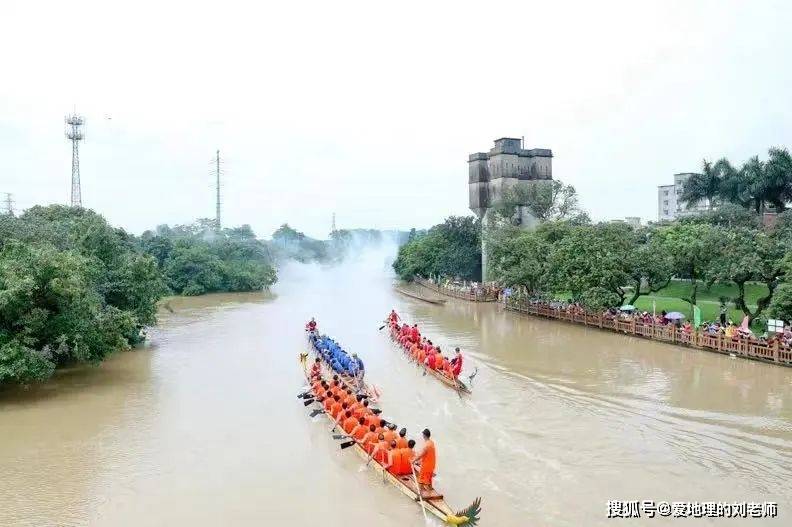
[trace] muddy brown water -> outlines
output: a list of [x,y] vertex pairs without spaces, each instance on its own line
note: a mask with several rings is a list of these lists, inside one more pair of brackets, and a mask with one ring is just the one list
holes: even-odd
[[[497,306],[450,301],[439,307],[397,294],[383,262],[376,258],[334,269],[297,265],[284,270],[274,294],[218,295],[172,301],[145,348],[116,355],[99,367],[72,368],[41,387],[0,391],[0,525],[40,526],[61,525],[184,525],[405,526],[425,523],[418,507],[366,469],[355,455],[338,449],[321,418],[312,421],[295,397],[303,383],[296,355],[306,349],[302,324],[314,314],[322,328],[365,359],[368,379],[382,390],[383,413],[415,433],[429,426],[438,443],[438,485],[453,507],[462,508],[478,495],[484,497],[481,526],[570,526],[630,523],[664,526],[669,520],[608,520],[606,502],[610,499],[673,501],[778,501],[778,519],[686,520],[698,524],[792,525],[792,370],[504,312]],[[463,398],[409,364],[377,329],[385,313],[394,306],[443,347],[461,346],[467,355],[466,373],[478,366],[473,396]]]

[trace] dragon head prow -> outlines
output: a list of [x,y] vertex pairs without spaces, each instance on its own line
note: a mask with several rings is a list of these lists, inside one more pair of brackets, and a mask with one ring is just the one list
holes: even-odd
[[467,526],[475,526],[480,519],[481,505],[481,497],[475,499],[471,505],[464,509],[456,512],[456,514],[447,516],[445,521],[450,525]]

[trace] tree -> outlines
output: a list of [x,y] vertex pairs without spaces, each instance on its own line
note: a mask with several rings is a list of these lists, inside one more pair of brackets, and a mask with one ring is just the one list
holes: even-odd
[[424,235],[417,234],[415,238],[400,247],[397,258],[393,265],[394,269],[402,279],[408,280],[417,275],[426,276],[435,275],[476,281],[481,279],[481,238],[479,221],[470,216],[460,217],[450,216],[444,223],[434,226]]
[[627,303],[633,305],[643,295],[657,292],[667,286],[672,278],[673,262],[671,256],[664,251],[659,240],[655,237],[647,229],[639,233],[636,233],[633,246],[628,257],[628,272],[633,284],[633,293]]
[[496,223],[517,225],[521,225],[520,207],[525,207],[530,214],[541,222],[571,219],[581,214],[578,203],[578,198],[575,188],[571,185],[566,185],[556,179],[547,181],[531,181],[524,185],[519,184],[505,191],[499,201],[493,208],[496,214]]
[[721,204],[715,209],[711,210],[695,215],[681,217],[678,221],[684,223],[707,223],[711,225],[729,228],[734,227],[745,227],[758,229],[762,225],[761,217],[751,210],[734,203],[726,202]]
[[717,163],[714,165],[709,161],[705,159],[702,164],[702,173],[692,175],[685,181],[681,198],[686,204],[686,208],[692,208],[694,205],[702,200],[707,200],[708,208],[712,210],[715,199],[719,194],[721,187],[721,174]]
[[102,267],[98,260],[83,256],[73,250],[61,251],[46,243],[35,245],[15,240],[8,242],[0,253],[0,317],[0,382],[26,382],[43,379],[51,375],[56,366],[75,361],[96,363],[114,351],[128,347],[130,335],[134,334],[139,323],[134,313],[108,304],[100,293],[96,283],[101,279]]
[[555,293],[570,293],[572,298],[593,309],[623,304],[626,293],[625,286],[630,283],[630,252],[633,246],[633,235],[632,228],[626,224],[610,223],[603,223],[595,225],[575,227],[565,236],[556,243],[548,261],[548,283]]
[[506,286],[524,288],[531,294],[535,294],[543,290],[547,268],[547,259],[552,247],[537,232],[518,229],[504,229],[496,232],[488,242],[490,270],[493,279]]
[[693,306],[696,305],[698,287],[701,280],[706,278],[710,262],[717,254],[717,229],[709,224],[677,223],[666,227],[659,228],[655,233],[662,248],[671,258],[674,273],[677,277],[689,279],[691,284],[689,296],[680,298]]
[[[709,282],[735,283],[738,293],[732,300],[736,307],[749,317],[749,322],[754,320],[771,304],[779,279],[785,272],[783,261],[785,246],[778,238],[761,231],[745,228],[734,228],[730,229],[720,229],[717,236],[716,245],[717,253],[725,257],[713,258],[710,264]],[[757,308],[752,311],[745,302],[745,285],[750,281],[758,281],[767,285],[768,293],[757,300]]]
[[170,286],[176,293],[190,296],[194,296],[222,290],[223,282],[223,263],[218,257],[212,254],[206,246],[198,245],[188,245],[184,246],[180,244],[174,249],[172,258],[167,261],[164,271]]
[[766,192],[764,197],[780,212],[786,210],[788,203],[792,202],[792,157],[786,148],[770,148],[768,152],[768,160],[765,164],[765,171],[764,175]]

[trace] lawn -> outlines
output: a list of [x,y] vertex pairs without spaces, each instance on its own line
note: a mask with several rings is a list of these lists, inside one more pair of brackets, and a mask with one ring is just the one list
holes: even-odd
[[[690,283],[686,281],[672,281],[667,287],[651,295],[641,296],[635,304],[639,310],[652,312],[653,300],[656,304],[656,311],[679,311],[692,320],[692,307],[679,297],[687,297],[691,288]],[[697,303],[702,313],[702,320],[709,321],[718,320],[720,312],[720,297],[732,297],[736,295],[736,286],[721,284],[716,284],[709,288],[704,284],[700,284],[697,295]],[[752,283],[746,285],[746,302],[751,309],[755,308],[757,299],[767,294],[767,288],[764,284]],[[728,301],[728,317],[733,321],[738,324],[742,321],[744,314]],[[764,327],[753,327],[754,330],[763,331]]]

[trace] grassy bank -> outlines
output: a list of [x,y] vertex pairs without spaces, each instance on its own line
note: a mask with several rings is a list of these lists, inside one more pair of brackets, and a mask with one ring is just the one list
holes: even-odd
[[[657,312],[664,310],[668,312],[673,311],[679,311],[692,319],[692,306],[680,298],[689,296],[691,288],[690,282],[685,281],[672,281],[667,287],[651,295],[641,296],[635,305],[639,310],[652,312],[654,300]],[[715,284],[709,288],[700,283],[697,294],[697,303],[702,313],[702,320],[712,321],[718,319],[720,314],[720,301],[721,297],[731,298],[737,295],[737,289],[735,285]],[[755,308],[758,299],[767,294],[767,287],[761,283],[746,284],[746,302],[751,309]],[[728,311],[728,317],[736,323],[740,323],[744,315],[741,310],[736,309],[731,301],[727,301]],[[753,327],[758,331],[764,331],[764,327]]]

